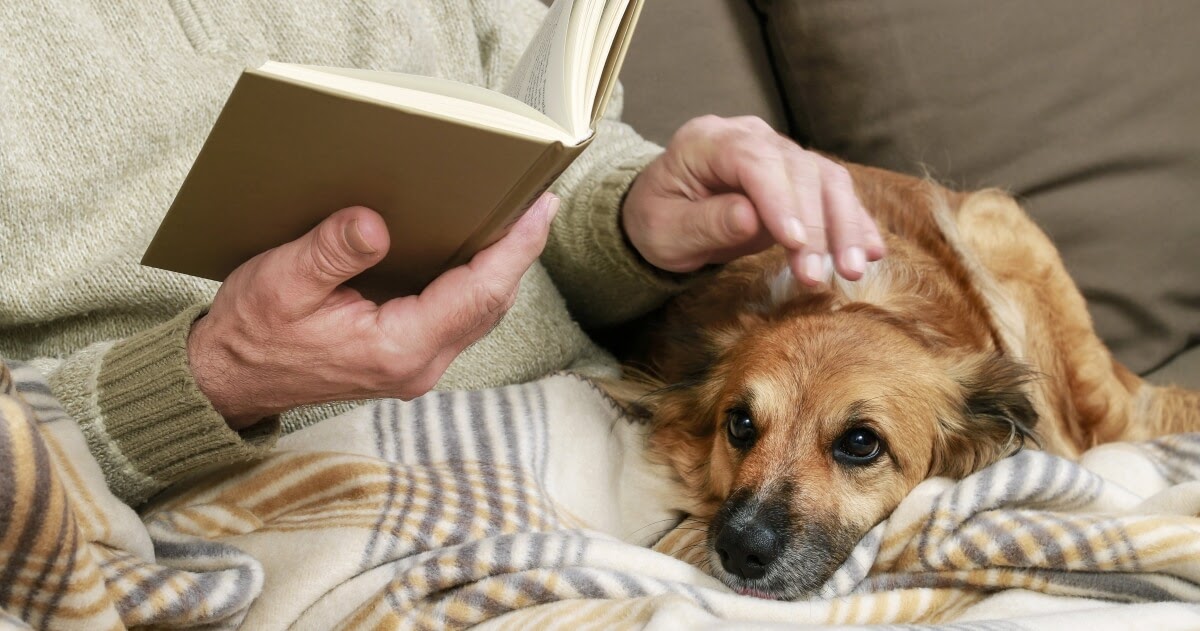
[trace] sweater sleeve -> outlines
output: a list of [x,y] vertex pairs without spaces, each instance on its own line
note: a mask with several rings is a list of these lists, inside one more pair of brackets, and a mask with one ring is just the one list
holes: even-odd
[[[618,84],[590,147],[565,171],[551,189],[564,200],[541,260],[565,300],[572,314],[584,327],[599,327],[627,321],[652,310],[682,288],[681,276],[663,272],[645,262],[627,241],[620,224],[620,210],[629,187],[641,171],[663,151],[660,147],[641,138],[632,128],[621,122],[622,88]],[[545,15],[546,7],[537,0],[478,0],[478,30],[482,45],[484,70],[489,88],[501,88]]]
[[188,367],[186,342],[192,323],[204,313],[204,307],[196,306],[160,325],[119,341],[95,343],[61,360],[39,362],[46,370],[52,393],[61,401],[66,411],[76,419],[114,494],[130,505],[138,505],[176,481],[211,466],[258,458],[270,451],[279,433],[279,419],[268,419],[240,432],[231,430],[198,387]]

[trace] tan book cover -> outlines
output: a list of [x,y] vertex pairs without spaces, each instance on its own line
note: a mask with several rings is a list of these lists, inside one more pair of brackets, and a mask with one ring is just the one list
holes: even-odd
[[[384,216],[392,240],[389,254],[380,264],[348,283],[376,300],[418,292],[443,271],[465,262],[500,236],[585,148],[611,91],[641,5],[641,0],[610,0],[605,18],[615,14],[592,94],[583,94],[587,129],[572,129],[569,122],[554,122],[534,105],[474,87],[437,80],[346,69],[325,69],[269,63],[259,69],[247,69],[237,82],[193,166],[142,259],[142,264],[221,281],[234,269],[257,254],[300,237],[334,211],[356,204],[372,208]],[[558,95],[561,78],[545,66],[546,55],[579,32],[578,0],[559,0],[526,54],[531,68],[518,68],[525,82],[541,82],[527,92]],[[466,115],[476,115],[473,104],[459,113],[446,98],[485,103],[483,123]],[[499,110],[512,110],[523,124],[491,121]],[[423,102],[425,89],[436,93]],[[596,41],[605,45],[603,31]]]

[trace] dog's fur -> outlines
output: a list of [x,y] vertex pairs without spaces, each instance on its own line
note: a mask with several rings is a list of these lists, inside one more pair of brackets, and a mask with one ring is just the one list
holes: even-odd
[[[889,514],[915,485],[931,476],[963,477],[1029,444],[1072,458],[1095,444],[1200,430],[1200,393],[1151,386],[1117,363],[1095,335],[1085,305],[1052,244],[1009,196],[995,191],[956,194],[929,181],[848,164],[861,200],[884,234],[889,254],[855,284],[838,279],[816,290],[795,283],[778,249],[732,262],[669,304],[630,365],[638,367],[613,392],[650,423],[652,452],[670,464],[694,495],[709,525],[707,546],[713,574],[737,590],[770,598],[795,598],[819,586],[844,560],[859,537]],[[881,454],[869,463],[846,462],[844,434],[863,427],[878,435]],[[737,446],[728,429],[731,415],[752,425],[751,443]],[[755,566],[744,572],[729,564],[729,553]]]

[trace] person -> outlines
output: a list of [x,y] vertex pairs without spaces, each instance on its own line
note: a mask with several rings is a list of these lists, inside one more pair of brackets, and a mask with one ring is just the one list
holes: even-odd
[[529,380],[563,369],[590,371],[612,369],[612,361],[582,330],[630,320],[658,306],[699,269],[782,243],[797,278],[812,285],[826,278],[828,252],[838,273],[852,281],[884,253],[882,239],[856,197],[844,168],[793,144],[756,119],[704,117],[684,125],[665,149],[648,143],[619,121],[619,94],[590,147],[504,239],[439,278],[420,294],[375,305],[341,284],[380,260],[390,246],[382,218],[366,207],[338,209],[308,234],[245,262],[222,285],[138,266],[138,260],[241,70],[266,60],[373,68],[445,77],[495,87],[501,85],[546,11],[537,0],[420,0],[347,3],[316,0],[198,0],[188,3],[34,0],[9,6],[0,18],[0,56],[8,62],[0,80],[0,357],[31,362],[46,374],[52,391],[77,420],[115,495],[134,505],[202,468],[261,456],[281,431],[307,425],[371,397],[414,398],[433,388],[479,388]]

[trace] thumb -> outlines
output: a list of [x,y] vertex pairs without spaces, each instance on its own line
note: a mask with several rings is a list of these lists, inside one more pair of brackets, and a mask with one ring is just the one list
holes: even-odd
[[276,249],[278,267],[280,276],[276,282],[288,292],[288,304],[296,310],[314,311],[340,285],[376,264],[385,256],[391,242],[383,218],[375,211],[362,207],[351,207],[337,211],[300,238]]

